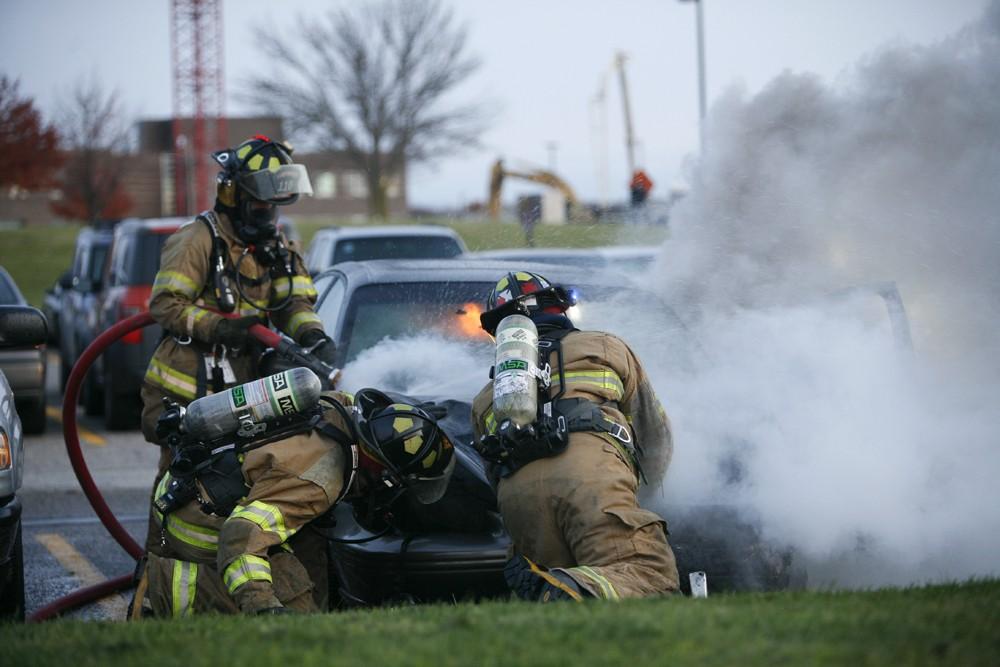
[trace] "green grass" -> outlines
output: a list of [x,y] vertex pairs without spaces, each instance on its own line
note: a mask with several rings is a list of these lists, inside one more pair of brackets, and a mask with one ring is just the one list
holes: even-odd
[[[0,230],[0,266],[4,266],[10,273],[30,304],[40,308],[44,292],[71,263],[78,226],[54,226],[31,226],[16,230]],[[543,247],[586,247],[604,245],[660,243],[665,237],[665,228],[648,226],[592,225],[573,224],[569,225],[541,225],[536,228],[536,245]],[[390,220],[389,224],[413,224],[420,222],[443,224],[457,230],[471,251],[513,247],[522,247],[526,245],[523,233],[517,224],[494,222],[475,222],[436,219],[419,221],[405,220]],[[367,224],[363,222],[311,218],[296,220],[305,246],[319,228],[333,224],[348,225]]]
[[58,621],[42,625],[0,629],[4,662],[13,665],[187,665],[294,665],[298,667],[329,665],[564,665],[583,667],[678,665],[824,665],[1000,664],[1000,581],[985,581],[911,589],[837,593],[805,592],[716,596],[700,601],[685,598],[540,606],[520,602],[412,607],[358,611],[308,617],[234,618],[219,617],[123,624]]
[[74,225],[37,225],[15,230],[0,230],[0,265],[7,269],[30,304],[40,308],[45,289],[51,286],[62,272],[69,268],[72,260],[76,237],[81,227]]

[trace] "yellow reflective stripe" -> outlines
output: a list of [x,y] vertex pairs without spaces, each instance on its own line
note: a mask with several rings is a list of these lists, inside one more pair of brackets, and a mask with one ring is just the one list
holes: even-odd
[[208,314],[208,311],[202,308],[195,306],[186,306],[182,312],[182,316],[186,321],[186,328],[189,335],[193,333],[195,325]]
[[224,570],[224,581],[230,594],[234,593],[241,586],[250,581],[261,581],[272,582],[270,563],[265,559],[247,554],[238,557]]
[[591,568],[586,566],[577,566],[579,567],[570,568],[566,571],[584,575],[597,584],[600,590],[601,596],[604,599],[617,601],[621,598],[608,579]]
[[[166,491],[172,478],[168,472],[166,472],[157,485],[153,497],[154,501],[162,496]],[[153,511],[158,521],[162,524],[164,517],[164,515],[159,511],[154,503],[152,506]]]
[[194,399],[196,395],[196,379],[169,367],[154,357],[150,362],[145,379],[166,389],[184,398]]
[[312,310],[297,313],[290,318],[288,324],[288,328],[286,332],[289,336],[294,337],[299,329],[304,325],[312,323],[316,323],[321,324],[321,319]]
[[259,316],[262,312],[259,308],[248,302],[240,300],[238,311],[241,317],[252,316]]
[[259,501],[255,501],[246,506],[237,505],[227,520],[242,519],[256,524],[261,530],[276,534],[282,542],[295,533],[286,528],[283,516],[278,507]]
[[487,433],[491,435],[495,434],[497,430],[497,424],[494,412],[491,407],[486,413],[484,420]]
[[174,515],[168,515],[165,520],[167,532],[188,545],[214,552],[218,550],[219,532],[211,528],[187,522]]
[[193,299],[201,290],[201,286],[196,283],[192,278],[182,273],[174,271],[159,271],[155,277],[152,292],[154,296],[160,292],[167,292],[178,293]]
[[[567,385],[582,384],[595,386],[612,393],[615,399],[618,400],[622,398],[624,394],[624,387],[621,379],[615,372],[611,371],[589,370],[591,371],[570,371],[565,373],[566,381]],[[554,384],[561,380],[561,375],[557,373],[552,375],[551,380]]]
[[276,280],[273,284],[274,298],[279,300],[284,299],[287,295],[291,286],[292,296],[301,296],[310,297],[318,295],[311,279],[307,276],[293,276],[291,282],[284,278]]
[[175,559],[173,568],[172,585],[172,616],[176,618],[193,614],[195,600],[197,588],[198,564]]

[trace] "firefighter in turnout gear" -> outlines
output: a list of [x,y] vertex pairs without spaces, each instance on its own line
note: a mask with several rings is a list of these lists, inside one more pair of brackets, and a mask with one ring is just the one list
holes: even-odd
[[[572,293],[536,274],[515,271],[501,278],[488,296],[482,326],[501,345],[512,339],[529,342],[537,330],[538,382],[536,417],[531,424],[519,424],[497,417],[494,399],[518,384],[501,377],[502,368],[494,368],[497,375],[474,399],[472,413],[477,445],[498,476],[499,507],[517,554],[507,565],[504,577],[518,597],[539,601],[593,597],[612,600],[677,592],[678,572],[662,518],[638,505],[637,492],[641,479],[659,482],[673,454],[669,421],[637,357],[621,339],[608,333],[577,330],[565,313],[575,302]],[[508,316],[520,314],[530,319],[520,331],[510,330]],[[535,365],[519,360],[514,366],[529,369]]]
[[[162,447],[153,490],[157,489],[172,457],[156,433],[157,422],[164,409],[164,398],[182,405],[203,396],[258,378],[259,347],[248,331],[253,324],[271,324],[325,362],[332,363],[336,351],[313,308],[317,294],[296,248],[277,231],[278,206],[294,203],[300,195],[312,193],[305,167],[292,163],[289,147],[259,134],[232,149],[221,150],[212,155],[221,168],[217,178],[217,195],[213,211],[206,211],[172,235],[164,246],[150,301],[150,313],[165,332],[149,363],[141,392],[143,404],[142,428],[145,439]],[[324,545],[302,545],[298,549],[300,558],[317,577],[326,563]],[[152,516],[146,543],[146,552],[155,553],[163,546]]]
[[[150,301],[150,312],[165,334],[153,355],[144,378],[142,429],[147,440],[159,444],[154,432],[164,396],[181,404],[256,378],[258,349],[248,330],[254,324],[272,324],[325,361],[333,361],[334,349],[313,309],[317,293],[294,244],[287,242],[277,229],[277,206],[294,203],[300,195],[313,193],[304,166],[291,163],[289,147],[259,135],[235,147],[212,154],[220,166],[215,207],[176,232],[164,246]],[[169,461],[161,457],[161,472]],[[220,313],[237,315],[229,320]]]
[[326,585],[310,576],[289,545],[293,535],[323,541],[323,537],[308,524],[342,500],[387,509],[406,493],[416,502],[427,504],[442,498],[455,463],[453,447],[432,417],[417,405],[398,403],[375,389],[363,389],[355,396],[338,392],[324,392],[314,419],[303,432],[249,450],[232,476],[247,491],[229,511],[207,506],[201,497],[171,508],[171,472],[160,481],[154,500],[153,519],[164,545],[148,559],[148,599],[154,615],[174,617],[207,612],[269,614],[326,610]]

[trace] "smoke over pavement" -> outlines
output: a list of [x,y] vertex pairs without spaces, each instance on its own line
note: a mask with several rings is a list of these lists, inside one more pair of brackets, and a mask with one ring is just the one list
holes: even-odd
[[[811,584],[848,586],[905,583],[1000,574],[1000,402],[1000,130],[1000,4],[996,2],[979,22],[931,47],[889,48],[873,55],[831,87],[808,75],[784,74],[755,96],[732,90],[716,104],[709,119],[706,156],[693,172],[691,194],[675,209],[670,237],[654,273],[658,291],[682,314],[705,353],[688,368],[656,355],[649,370],[674,422],[676,453],[660,507],[669,520],[671,504],[725,502],[745,508],[769,538],[794,546],[809,562]],[[907,305],[915,352],[898,349],[877,296],[860,291],[836,300],[829,296],[844,287],[895,281]]]

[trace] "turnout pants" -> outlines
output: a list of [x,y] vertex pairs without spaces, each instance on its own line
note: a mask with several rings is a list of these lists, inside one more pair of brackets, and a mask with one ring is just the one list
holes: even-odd
[[[220,588],[231,600],[233,606],[215,605],[217,611],[239,611],[250,613],[267,608],[287,605],[301,594],[300,586],[279,584],[288,579],[302,582],[307,593],[314,590],[309,611],[327,607],[326,546],[321,536],[311,531],[298,532],[310,521],[327,511],[338,498],[344,481],[345,454],[339,445],[313,431],[272,443],[246,453],[242,469],[251,490],[227,518],[204,513],[196,501],[163,518],[153,509],[154,531],[157,537],[149,552],[159,558],[209,566],[198,571],[219,579]],[[159,566],[164,571],[158,579],[150,578],[150,598],[174,599],[175,582],[172,564]],[[170,479],[169,473],[161,479],[157,493],[162,493]],[[216,589],[205,585],[201,593],[210,599]],[[171,591],[162,590],[169,582]]]
[[598,598],[616,599],[672,593],[678,590],[678,574],[674,555],[667,541],[665,522],[656,514],[637,506],[637,478],[622,451],[597,433],[578,432],[571,434],[569,447],[560,455],[531,462],[509,477],[500,479],[498,495],[501,513],[517,552],[550,569],[557,569],[572,577],[580,586]]

